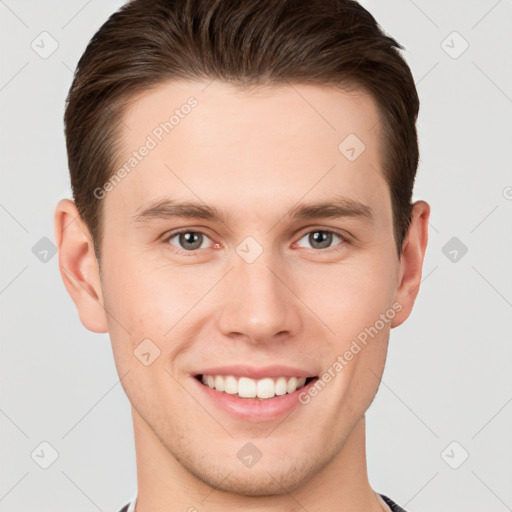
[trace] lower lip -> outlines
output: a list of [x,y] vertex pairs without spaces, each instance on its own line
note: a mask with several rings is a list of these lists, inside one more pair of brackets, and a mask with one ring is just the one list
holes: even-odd
[[223,392],[221,392],[203,384],[193,376],[192,379],[200,389],[216,406],[221,408],[240,419],[255,422],[268,421],[276,419],[290,412],[300,404],[299,397],[301,393],[308,392],[309,388],[319,379],[314,379],[306,385],[292,393],[288,393],[270,398],[265,399],[253,398],[242,398]]

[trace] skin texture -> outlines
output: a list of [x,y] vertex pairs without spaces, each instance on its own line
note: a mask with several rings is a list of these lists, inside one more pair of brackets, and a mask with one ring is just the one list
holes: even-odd
[[[154,130],[193,95],[198,104],[104,197],[104,236],[101,275],[87,229],[71,200],[60,200],[55,213],[55,231],[62,277],[87,330],[110,333],[116,366],[132,408],[137,458],[138,484],[137,512],[183,510],[220,511],[375,511],[390,510],[372,490],[367,477],[365,443],[365,412],[376,395],[384,368],[390,331],[408,318],[419,288],[428,232],[429,205],[423,201],[415,202],[412,220],[401,257],[396,254],[389,189],[381,169],[380,125],[375,102],[363,92],[342,92],[329,87],[298,84],[241,91],[228,84],[217,82],[166,83],[135,97],[125,113],[118,163],[120,167]],[[295,366],[319,376],[347,351],[358,335],[394,306],[400,310],[309,403],[274,421],[241,421],[213,404],[200,393],[192,375],[209,366],[244,364],[260,367],[276,364]],[[155,199],[193,200],[216,208],[226,216],[223,222],[196,218],[172,218],[135,222],[133,217]],[[296,205],[341,198],[362,202],[374,211],[373,222],[363,216],[293,220],[285,216]],[[366,145],[358,159],[350,162],[337,147],[352,132]],[[236,454],[249,440],[262,452],[262,458],[251,469],[242,465]],[[149,367],[142,364],[133,352],[147,338],[161,351]],[[236,250],[248,235],[256,239],[263,252],[250,264]],[[193,251],[173,232],[183,228],[205,234],[200,248]],[[324,247],[308,235],[316,230],[336,233]]]

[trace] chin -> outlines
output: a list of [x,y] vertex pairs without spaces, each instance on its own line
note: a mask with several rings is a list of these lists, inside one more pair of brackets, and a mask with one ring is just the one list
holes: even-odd
[[292,469],[280,467],[272,471],[249,469],[243,469],[234,471],[226,478],[219,482],[218,475],[210,482],[206,481],[211,487],[216,487],[217,490],[244,496],[261,496],[284,495],[295,489],[307,480],[307,476]]
[[237,461],[235,465],[214,463],[210,465],[207,460],[202,460],[200,464],[190,464],[190,461],[180,461],[195,478],[203,482],[217,491],[246,496],[261,496],[284,495],[298,488],[312,478],[316,472],[320,470],[322,466],[321,462],[308,459],[292,461],[289,457],[280,459],[274,462],[268,460],[264,462],[264,457],[251,468],[247,468]]

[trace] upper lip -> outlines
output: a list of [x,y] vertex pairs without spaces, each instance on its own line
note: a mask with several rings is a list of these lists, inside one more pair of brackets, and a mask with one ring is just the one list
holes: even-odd
[[232,375],[238,377],[248,377],[254,379],[259,379],[267,377],[306,377],[315,377],[316,375],[310,371],[295,367],[280,365],[273,365],[259,368],[245,365],[231,365],[227,366],[221,366],[205,368],[194,373],[194,375]]

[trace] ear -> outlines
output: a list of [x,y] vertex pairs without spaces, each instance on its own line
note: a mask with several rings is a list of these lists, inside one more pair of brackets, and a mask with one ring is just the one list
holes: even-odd
[[391,323],[391,327],[396,327],[403,323],[409,316],[411,312],[420,287],[423,262],[428,240],[428,222],[430,214],[430,206],[424,201],[418,201],[413,204],[411,220],[401,253],[400,262],[399,279],[395,296],[395,301],[402,305],[402,309],[398,311]]
[[106,313],[104,309],[99,267],[94,251],[93,243],[88,229],[79,214],[74,202],[68,199],[62,199],[56,206],[54,217],[54,233],[59,255],[59,268],[65,287],[76,305],[81,322],[88,330],[98,333],[107,333],[107,322]]

